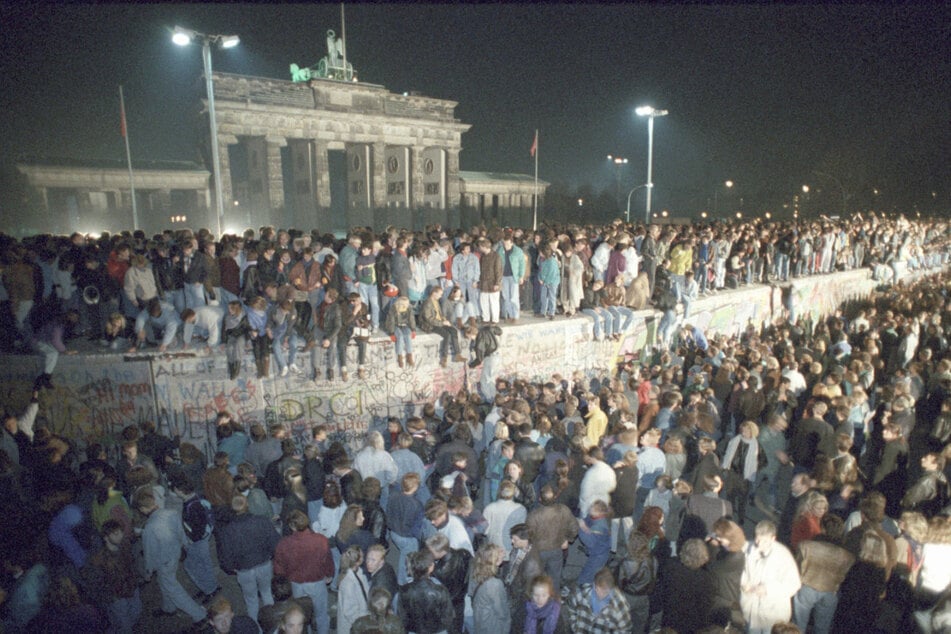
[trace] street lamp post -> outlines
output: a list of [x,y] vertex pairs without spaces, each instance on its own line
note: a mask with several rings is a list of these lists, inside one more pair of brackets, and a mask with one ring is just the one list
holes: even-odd
[[669,112],[666,110],[658,110],[650,106],[640,106],[635,111],[638,116],[644,116],[648,117],[648,157],[647,180],[645,185],[647,189],[646,199],[645,220],[645,224],[649,224],[650,220],[652,191],[653,187],[652,174],[653,125],[655,117],[666,116]]
[[215,185],[217,237],[222,236],[222,226],[224,219],[224,206],[220,159],[217,135],[216,115],[212,74],[212,65],[210,45],[214,42],[223,49],[232,48],[240,42],[238,35],[206,34],[176,26],[173,32],[172,41],[178,46],[187,46],[196,38],[200,38],[202,43],[202,55],[208,103],[213,176]]
[[844,187],[840,181],[836,178],[829,174],[823,172],[817,171],[812,172],[818,176],[827,178],[831,180],[839,187],[842,197],[842,209],[841,211],[843,219],[846,214],[847,194]]
[[607,159],[615,165],[616,171],[616,197],[618,206],[620,206],[621,184],[621,175],[622,166],[627,164],[630,161],[625,157],[608,154]]
[[[715,189],[714,196],[714,217],[718,216],[718,194],[720,189],[719,186]],[[724,186],[728,189],[730,189],[734,186],[734,182],[732,180],[728,180],[724,182]]]
[[627,197],[627,204],[625,214],[625,222],[628,223],[630,222],[631,198],[632,194],[639,189],[645,188],[648,186],[645,184],[643,185],[639,185],[631,189]]

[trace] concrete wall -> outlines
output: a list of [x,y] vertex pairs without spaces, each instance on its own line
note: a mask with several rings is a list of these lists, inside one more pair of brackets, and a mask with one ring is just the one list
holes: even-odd
[[[466,379],[465,364],[455,363],[444,369],[438,366],[439,337],[420,333],[414,342],[417,367],[402,369],[396,363],[394,347],[388,338],[376,338],[368,346],[368,378],[357,381],[354,371],[349,382],[320,380],[317,386],[298,377],[256,379],[250,354],[238,381],[228,380],[224,355],[198,356],[186,352],[165,356],[94,354],[61,357],[54,375],[55,390],[42,392],[40,415],[55,432],[76,440],[79,444],[114,439],[125,425],[149,419],[155,420],[163,433],[177,434],[212,455],[214,441],[213,418],[219,410],[228,410],[243,424],[279,422],[288,426],[301,442],[312,424],[329,423],[336,438],[358,446],[367,430],[385,426],[386,416],[405,416],[447,391],[458,391]],[[592,321],[585,316],[551,321],[533,320],[503,328],[501,373],[545,381],[555,372],[566,376],[578,368],[593,376],[610,370],[621,356],[638,353],[652,338],[659,314],[641,310],[623,341],[592,342]],[[731,334],[783,315],[783,290],[777,287],[758,287],[725,292],[696,301],[690,321],[703,328]],[[867,271],[856,271],[793,281],[790,295],[795,311],[824,314],[848,299],[867,296],[875,285]],[[25,408],[34,377],[41,371],[39,357],[0,356],[0,396],[8,407]],[[467,371],[473,386],[477,382],[482,368]]]

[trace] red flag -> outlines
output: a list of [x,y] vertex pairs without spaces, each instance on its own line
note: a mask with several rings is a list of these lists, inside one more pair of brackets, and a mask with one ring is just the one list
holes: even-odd
[[537,151],[538,145],[538,132],[536,129],[533,143],[530,149],[530,155],[534,158]]

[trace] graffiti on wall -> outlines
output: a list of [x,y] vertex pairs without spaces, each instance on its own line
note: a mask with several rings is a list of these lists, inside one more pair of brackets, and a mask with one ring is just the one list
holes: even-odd
[[[64,357],[56,369],[54,389],[40,392],[40,420],[55,433],[70,438],[85,441],[116,438],[124,426],[152,419],[155,414],[152,383],[148,363],[116,363],[114,359],[106,357],[78,358]],[[0,387],[0,398],[17,412],[26,407],[35,377],[41,371],[39,363],[35,358],[5,357],[0,361],[2,368]]]
[[[331,437],[356,447],[369,429],[382,429],[388,416],[407,418],[446,392],[457,393],[465,384],[476,385],[482,368],[468,369],[462,362],[440,367],[440,337],[421,333],[413,342],[416,367],[399,368],[393,344],[387,339],[376,339],[368,346],[365,378],[357,379],[356,347],[348,349],[349,381],[325,379],[325,353],[317,353],[318,377],[312,381],[310,355],[297,358],[305,373],[279,378],[272,363],[272,378],[256,379],[250,353],[244,361],[239,379],[229,380],[223,353],[206,356],[187,354],[160,356],[83,355],[61,357],[54,376],[55,389],[41,393],[41,416],[55,433],[86,442],[114,439],[124,426],[154,419],[161,432],[178,436],[211,454],[214,450],[214,417],[225,409],[246,428],[256,423],[286,425],[300,445],[308,442],[313,425],[328,425]],[[566,377],[577,369],[592,377],[612,371],[619,359],[637,358],[654,343],[659,314],[640,310],[622,340],[594,342],[592,320],[586,316],[550,321],[528,321],[504,328],[500,348],[499,374],[547,382],[556,373]],[[755,287],[704,297],[693,304],[690,322],[704,329],[733,334],[785,314],[784,292],[777,288]],[[826,312],[848,299],[870,292],[874,284],[863,271],[795,280],[786,295],[795,309]],[[27,405],[32,382],[40,370],[38,357],[10,357],[0,364],[0,398],[15,411]]]

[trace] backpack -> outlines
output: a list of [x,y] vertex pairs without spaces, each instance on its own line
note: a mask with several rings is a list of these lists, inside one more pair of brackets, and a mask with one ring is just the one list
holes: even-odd
[[182,515],[183,528],[186,535],[191,542],[197,542],[211,535],[214,525],[214,517],[211,505],[207,500],[196,496],[185,502],[183,506]]

